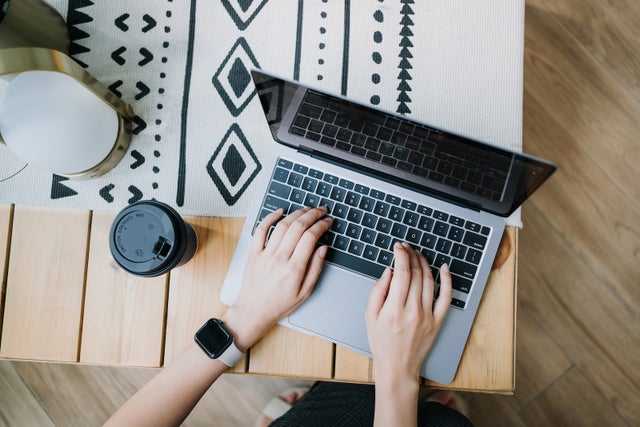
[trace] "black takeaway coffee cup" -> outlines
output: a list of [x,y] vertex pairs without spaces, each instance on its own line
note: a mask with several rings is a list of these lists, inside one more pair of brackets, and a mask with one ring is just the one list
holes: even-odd
[[153,277],[161,275],[189,261],[195,253],[197,246],[197,237],[192,227],[184,221],[176,211],[169,205],[153,200],[135,202],[122,210],[117,216],[111,226],[109,240],[111,254],[116,262],[125,270],[134,275],[144,277]]

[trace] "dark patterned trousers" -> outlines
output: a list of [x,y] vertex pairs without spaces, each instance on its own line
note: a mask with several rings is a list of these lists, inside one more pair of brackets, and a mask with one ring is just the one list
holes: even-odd
[[[294,427],[301,426],[305,427],[358,426],[373,426],[375,398],[374,386],[367,385],[327,382],[316,382],[308,392],[285,414],[273,422],[270,426],[281,427]],[[420,402],[417,417],[419,426],[440,426],[444,427],[471,426],[470,422],[465,416],[454,410],[435,402]]]

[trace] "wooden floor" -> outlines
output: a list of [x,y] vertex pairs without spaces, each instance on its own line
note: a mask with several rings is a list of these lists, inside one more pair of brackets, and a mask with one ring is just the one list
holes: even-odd
[[[544,188],[529,201],[523,211],[524,228],[520,235],[516,391],[515,396],[465,395],[471,407],[471,418],[478,426],[601,425],[640,426],[640,24],[640,4],[635,0],[604,2],[600,0],[527,0],[525,42],[524,151],[556,161],[560,170]],[[84,426],[100,424],[154,373],[149,371],[97,367],[0,362],[0,425],[23,426],[38,425]],[[203,400],[186,424],[190,425],[249,426],[266,401],[290,382],[278,379],[225,376]]]

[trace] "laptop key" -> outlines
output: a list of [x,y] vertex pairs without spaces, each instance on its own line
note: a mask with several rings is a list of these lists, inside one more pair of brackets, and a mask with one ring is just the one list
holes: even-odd
[[333,223],[331,227],[331,230],[335,231],[336,233],[343,234],[346,232],[347,227],[348,223],[345,221],[341,219],[337,218],[335,218]]
[[404,239],[406,235],[407,230],[407,226],[398,223],[394,223],[391,230],[391,235],[398,238],[399,239]]
[[376,261],[379,253],[379,249],[374,247],[370,245],[366,245],[362,255],[365,258],[372,261]]
[[277,165],[286,169],[292,169],[293,165],[293,162],[285,159],[279,158],[277,164]]
[[357,207],[361,197],[360,195],[351,191],[348,191],[344,201],[345,201],[346,204],[350,206]]
[[424,233],[420,242],[421,246],[431,249],[435,248],[435,245],[437,241],[437,237],[433,235],[428,233]]
[[[330,248],[327,252],[327,254],[324,260],[343,267],[347,269],[361,273],[377,280],[381,276],[385,269],[385,267],[365,259],[340,251],[334,250]],[[390,260],[388,265],[390,265],[391,260]]]
[[351,181],[344,179],[340,179],[339,182],[339,186],[345,188],[349,190],[351,190],[353,189],[355,184]]
[[374,208],[375,204],[375,200],[369,197],[363,196],[361,199],[358,207],[368,212],[372,212]]
[[472,285],[472,280],[467,279],[456,275],[452,275],[452,288],[461,292],[465,293],[469,293]]
[[436,245],[435,250],[441,253],[445,254],[449,254],[449,250],[450,251],[452,246],[452,242],[448,240],[441,238],[439,238]]
[[[391,266],[393,259],[393,253],[387,251],[381,250],[378,255],[377,262],[386,266]],[[381,272],[380,275],[382,274]]]
[[346,190],[343,188],[336,186],[335,185],[332,189],[330,197],[332,199],[341,202],[343,201],[346,194]]
[[299,187],[301,184],[304,176],[298,173],[292,172],[289,176],[287,183],[292,186],[295,187]]
[[304,137],[306,133],[306,130],[301,128],[295,127],[291,127],[289,132],[295,135]]
[[463,241],[464,244],[469,246],[480,250],[484,249],[487,239],[487,238],[483,236],[469,231],[465,235]]
[[338,203],[336,203],[332,212],[332,215],[339,218],[346,218],[348,214],[349,209],[348,206]]
[[376,228],[376,230],[381,232],[384,233],[390,233],[392,225],[392,221],[382,218],[380,218],[377,223]]
[[451,272],[459,275],[465,277],[472,279],[474,278],[477,270],[477,266],[469,263],[455,259],[451,263],[450,268]]
[[318,243],[321,245],[325,245],[329,246],[332,245],[335,235],[334,233],[330,231],[326,231],[320,238]]
[[418,224],[418,228],[423,231],[430,231],[433,229],[433,225],[436,221],[432,218],[428,218],[430,217],[422,216],[424,217],[420,217],[420,221]]
[[323,180],[323,181],[327,182],[331,184],[337,184],[339,180],[339,178],[333,175],[326,173],[325,174]]
[[360,238],[363,242],[371,244],[374,244],[377,234],[375,231],[367,228],[363,228]]
[[299,189],[293,189],[293,191],[292,191],[289,199],[293,202],[299,204],[303,204],[305,197],[305,192]]
[[319,206],[320,198],[320,197],[314,194],[310,193],[308,193],[305,198],[304,203],[304,205],[308,207],[315,208]]
[[475,249],[469,248],[466,255],[465,260],[471,263],[476,265],[479,264],[482,254],[482,252]]
[[290,203],[288,201],[269,195],[268,194],[264,201],[263,207],[269,210],[274,211],[280,208],[282,208],[285,214],[287,213],[290,207]]
[[348,213],[347,218],[349,221],[354,223],[359,224],[363,217],[363,211],[353,208],[351,208]]
[[437,235],[442,237],[446,237],[448,232],[449,226],[449,225],[445,223],[440,221],[436,221],[436,222],[433,229],[433,233]]
[[455,226],[451,226],[451,227],[448,234],[448,239],[458,242],[461,242],[463,237],[464,231],[463,229]]
[[418,213],[414,212],[406,212],[402,222],[406,225],[414,227],[418,226],[420,216]]
[[449,265],[451,264],[451,257],[441,254],[437,254],[433,263],[432,262],[433,266],[439,269],[445,263]]
[[377,201],[375,206],[374,209],[374,213],[380,216],[385,217],[388,215],[390,209],[390,205],[384,202],[381,201]]
[[316,194],[320,195],[321,196],[326,197],[330,196],[332,187],[331,185],[325,182],[320,182],[316,188]]
[[279,167],[277,167],[274,172],[273,179],[279,182],[285,183],[287,181],[289,173],[287,170]]
[[390,248],[390,244],[392,239],[389,235],[381,233],[377,235],[375,242],[375,246],[378,247],[382,249],[386,249]]
[[291,191],[291,188],[288,186],[276,181],[272,181],[269,188],[268,193],[277,197],[284,199],[288,199]]
[[346,234],[347,236],[352,238],[353,239],[359,239],[362,229],[362,227],[358,225],[354,224],[348,224]]
[[364,226],[368,228],[374,228],[377,222],[378,218],[378,217],[369,213],[365,213],[363,217],[362,224]]
[[362,255],[364,249],[364,245],[362,242],[355,240],[351,240],[348,247],[347,252],[348,252],[354,255]]
[[320,140],[321,143],[329,146],[333,146],[336,145],[336,140],[330,137],[326,136],[322,136]]
[[406,235],[406,240],[411,243],[418,244],[419,244],[423,233],[414,228],[409,228],[409,229]]
[[349,248],[350,239],[342,235],[337,235],[334,240],[333,247],[340,250],[345,251]]
[[302,184],[301,188],[306,191],[310,192],[314,192],[318,183],[319,182],[315,179],[310,177],[305,177],[302,183]]
[[466,303],[464,301],[454,298],[452,298],[451,305],[456,306],[454,307],[464,308]]
[[361,184],[356,184],[354,190],[355,188],[355,191],[361,194],[366,195],[368,194],[370,189],[369,188]]
[[404,217],[405,210],[397,206],[394,206],[390,209],[388,217],[393,220],[396,221],[401,222]]
[[461,259],[464,259],[465,256],[468,248],[458,243],[454,243],[452,249],[450,253],[453,257]]

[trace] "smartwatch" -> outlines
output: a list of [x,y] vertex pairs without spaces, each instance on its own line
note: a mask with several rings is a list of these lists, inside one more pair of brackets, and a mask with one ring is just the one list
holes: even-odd
[[231,368],[241,359],[244,354],[237,348],[233,341],[233,336],[226,328],[220,319],[212,318],[207,321],[196,333],[194,337],[195,341],[201,348],[209,358],[218,360]]

